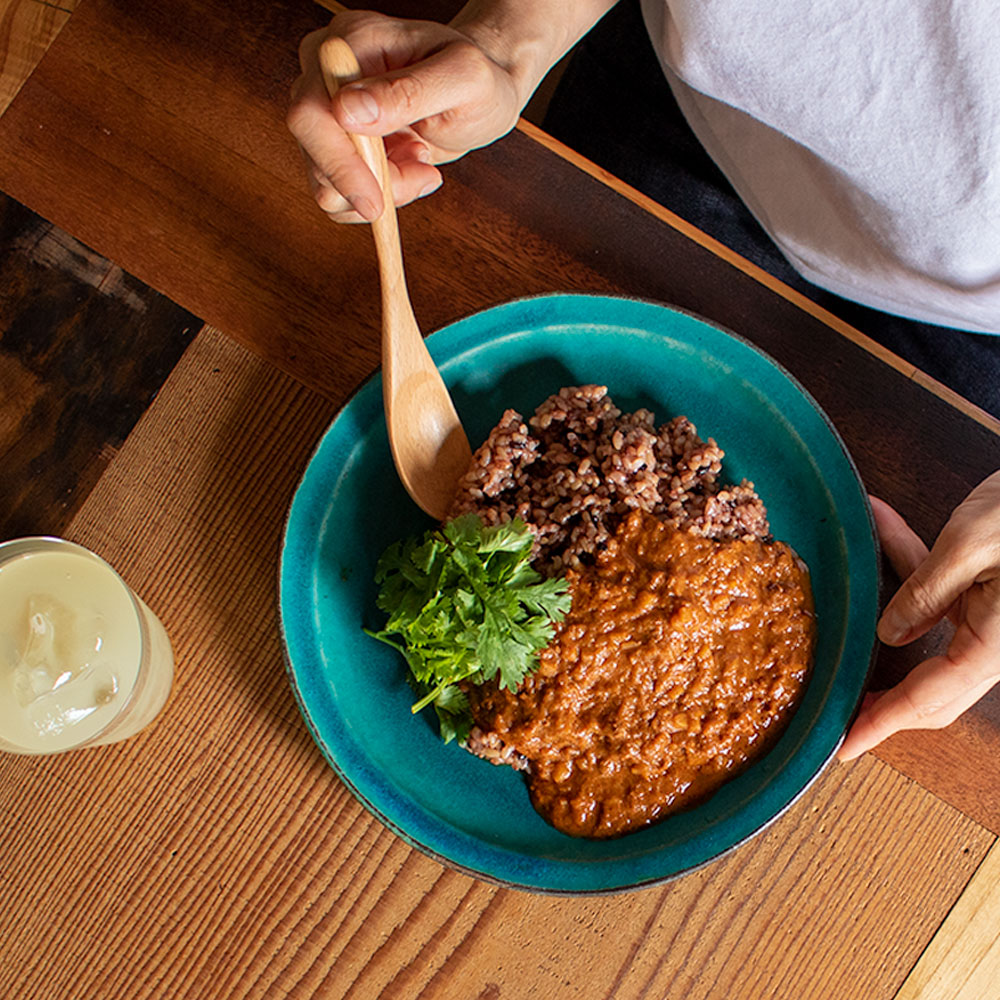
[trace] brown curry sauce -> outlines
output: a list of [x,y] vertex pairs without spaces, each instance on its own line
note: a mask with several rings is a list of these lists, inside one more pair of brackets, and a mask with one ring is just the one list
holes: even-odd
[[571,835],[596,838],[618,837],[702,800],[768,750],[789,721],[805,688],[812,662],[815,628],[808,571],[787,544],[753,539],[717,541],[681,530],[639,511],[627,517],[594,566],[568,574],[574,604],[541,657],[539,669],[513,693],[489,684],[469,691],[475,723],[528,761],[525,772],[533,805],[556,828]]

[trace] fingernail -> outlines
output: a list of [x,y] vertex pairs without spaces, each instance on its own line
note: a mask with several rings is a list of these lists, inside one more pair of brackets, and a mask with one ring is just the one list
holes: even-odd
[[847,763],[856,759],[866,752],[867,748],[854,747],[845,749],[843,745],[837,753],[837,760],[841,763]]
[[354,195],[347,198],[353,208],[366,220],[371,221],[378,217],[379,212],[375,204],[369,197],[362,195]]
[[362,125],[371,125],[377,121],[379,114],[379,108],[374,98],[368,92],[358,89],[343,89],[341,97],[341,106],[349,124]]
[[910,625],[894,607],[890,606],[886,610],[878,624],[877,632],[879,637],[884,643],[891,644],[901,643],[910,630]]
[[420,163],[431,164],[432,162],[432,156],[430,150],[425,147],[420,147],[416,154],[416,158]]
[[418,198],[422,198],[436,191],[442,184],[442,178],[437,178],[426,185],[418,194]]

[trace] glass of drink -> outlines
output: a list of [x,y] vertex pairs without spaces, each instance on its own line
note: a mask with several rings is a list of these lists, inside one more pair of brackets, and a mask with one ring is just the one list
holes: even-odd
[[154,719],[166,702],[173,680],[173,653],[163,625],[107,562],[83,547],[57,537],[28,537],[0,543],[0,751],[28,754],[45,754],[115,742],[135,734]]

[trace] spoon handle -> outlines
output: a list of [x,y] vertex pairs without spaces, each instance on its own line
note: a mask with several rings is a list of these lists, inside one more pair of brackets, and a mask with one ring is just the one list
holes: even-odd
[[[397,320],[408,320],[412,315],[406,285],[396,210],[392,197],[392,190],[387,158],[383,141],[380,137],[348,133],[357,151],[378,181],[383,194],[383,210],[371,224],[381,271],[383,316],[395,326]],[[345,83],[361,78],[362,71],[350,46],[341,38],[332,35],[322,43],[320,50],[320,65],[327,91],[331,98]],[[395,315],[400,310],[410,316]]]

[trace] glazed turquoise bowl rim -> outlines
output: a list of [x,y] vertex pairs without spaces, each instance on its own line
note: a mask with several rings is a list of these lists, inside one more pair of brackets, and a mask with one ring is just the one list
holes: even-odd
[[[317,746],[347,788],[370,813],[412,846],[445,865],[491,883],[534,893],[567,896],[617,894],[667,882],[702,868],[746,843],[782,816],[814,782],[833,759],[857,711],[870,675],[875,653],[875,621],[880,580],[878,539],[868,498],[855,465],[836,428],[808,391],[781,365],[749,340],[692,312],[645,299],[582,293],[559,293],[518,299],[488,308],[440,329],[426,339],[448,382],[450,360],[488,346],[472,347],[461,342],[462,332],[487,324],[517,321],[522,315],[547,309],[555,310],[553,325],[579,307],[587,316],[601,309],[656,310],[698,325],[712,337],[732,340],[781,377],[821,423],[828,440],[823,445],[834,449],[856,490],[866,528],[864,539],[871,549],[853,555],[853,561],[868,556],[868,572],[863,579],[867,608],[855,609],[853,598],[849,603],[854,628],[853,645],[868,646],[863,672],[854,670],[850,692],[838,702],[836,719],[827,719],[838,735],[824,740],[822,753],[813,752],[804,771],[799,765],[789,791],[779,794],[780,803],[768,807],[764,816],[687,865],[633,877],[624,873],[608,878],[593,861],[580,861],[580,870],[567,877],[567,861],[520,859],[511,863],[505,851],[483,842],[468,847],[452,829],[435,830],[436,818],[419,816],[422,825],[415,831],[410,801],[397,801],[357,766],[358,749],[330,719],[319,719],[314,685],[318,676],[309,625],[303,627],[303,591],[297,571],[302,559],[316,561],[317,544],[310,549],[297,525],[311,521],[300,509],[306,501],[315,507],[317,490],[310,486],[310,474],[322,460],[325,447],[352,406],[375,399],[381,407],[381,377],[377,371],[354,392],[324,432],[307,465],[286,516],[278,570],[279,617],[287,676],[302,715]],[[541,865],[545,874],[524,875],[532,863]],[[846,651],[833,672],[839,674]],[[387,447],[384,460],[391,463]]]

